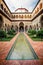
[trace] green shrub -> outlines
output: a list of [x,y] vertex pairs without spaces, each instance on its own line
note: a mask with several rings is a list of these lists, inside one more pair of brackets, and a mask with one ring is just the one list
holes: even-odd
[[7,37],[7,33],[5,31],[1,30],[0,31],[0,38],[4,38]]
[[31,33],[31,30],[28,30],[28,33]]
[[11,30],[9,30],[8,33],[9,35],[13,35],[15,33]]
[[36,34],[36,30],[29,30],[28,33],[30,33],[32,35]]
[[43,30],[41,30],[37,32],[36,36],[40,38],[43,38]]
[[15,29],[14,31],[13,29],[12,32],[16,33]]

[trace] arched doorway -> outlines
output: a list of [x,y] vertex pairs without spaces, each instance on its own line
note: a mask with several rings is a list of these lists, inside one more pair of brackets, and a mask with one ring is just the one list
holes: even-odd
[[19,32],[24,32],[24,23],[22,21],[19,25]]
[[40,19],[41,28],[43,28],[43,14]]
[[2,28],[3,24],[3,18],[0,14],[0,30]]

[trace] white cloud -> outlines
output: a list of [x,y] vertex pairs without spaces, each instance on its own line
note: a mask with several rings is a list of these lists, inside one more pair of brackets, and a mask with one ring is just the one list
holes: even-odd
[[32,11],[36,4],[39,0],[5,0],[5,1],[12,12],[14,12],[16,10],[14,9],[21,8],[21,6],[24,8],[29,9],[27,10]]

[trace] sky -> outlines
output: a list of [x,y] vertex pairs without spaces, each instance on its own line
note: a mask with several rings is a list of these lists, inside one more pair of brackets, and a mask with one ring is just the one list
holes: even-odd
[[34,8],[39,0],[5,0],[5,1],[11,12],[16,12],[14,11],[18,8],[22,8],[20,7],[25,8],[30,12],[32,12]]

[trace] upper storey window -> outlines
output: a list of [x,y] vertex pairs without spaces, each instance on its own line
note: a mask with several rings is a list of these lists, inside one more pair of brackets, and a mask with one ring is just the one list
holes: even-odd
[[42,7],[42,3],[40,3],[40,10]]

